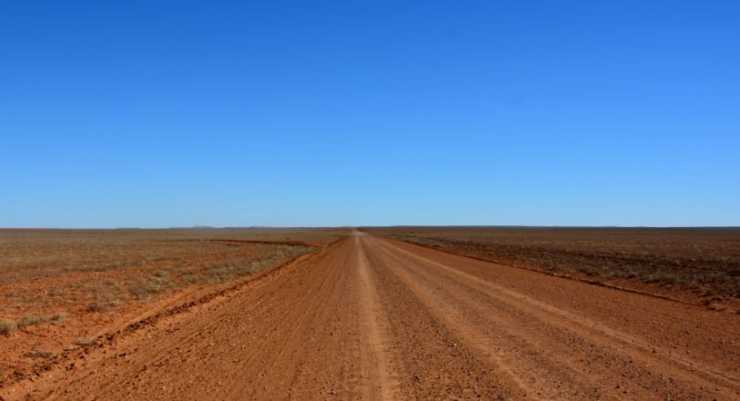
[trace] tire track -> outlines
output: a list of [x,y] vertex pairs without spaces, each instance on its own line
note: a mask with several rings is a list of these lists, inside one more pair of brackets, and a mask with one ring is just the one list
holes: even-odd
[[379,400],[390,401],[400,400],[399,389],[400,385],[394,376],[388,352],[389,339],[387,331],[388,323],[382,306],[379,302],[374,279],[370,270],[363,246],[359,239],[362,234],[357,234],[354,239],[356,254],[354,269],[358,272],[360,284],[360,313],[362,320],[362,326],[366,335],[364,339],[365,349],[363,353],[364,369],[367,373],[363,400],[371,401]]
[[[663,400],[667,397],[677,399],[705,399],[704,395],[719,399],[733,400],[740,396],[740,386],[735,378],[719,373],[713,369],[665,352],[658,352],[639,339],[604,326],[595,321],[578,316],[451,267],[392,245],[384,241],[374,239],[387,256],[395,259],[399,268],[395,272],[403,276],[408,285],[423,294],[428,303],[440,298],[446,300],[445,305],[439,305],[442,317],[448,319],[456,314],[449,306],[449,300],[456,300],[460,309],[471,315],[485,316],[496,310],[508,310],[508,317],[483,319],[495,327],[516,327],[515,322],[526,317],[527,322],[510,333],[507,341],[512,344],[520,343],[519,349],[531,349],[529,358],[520,361],[520,366],[525,366],[527,361],[540,361],[532,366],[533,371],[547,363],[541,359],[545,356],[555,360],[560,369],[548,368],[550,377],[556,372],[563,377],[558,381],[565,385],[572,384],[574,389],[584,388],[584,380],[609,389],[611,394],[637,394],[642,399]],[[486,336],[481,334],[481,329],[470,328],[472,323],[470,318],[449,323],[454,327],[465,327],[474,342],[481,342],[480,348],[486,348]],[[533,345],[520,338],[536,338],[541,344]],[[570,380],[563,374],[566,367],[581,377],[571,374]],[[438,282],[436,296],[428,288]],[[419,283],[425,281],[428,287],[421,289]],[[531,326],[532,320],[539,329],[533,330]],[[547,332],[551,339],[539,335]],[[460,289],[452,291],[448,288],[455,286]]]
[[[505,377],[522,399],[533,400],[556,400],[569,401],[586,392],[592,395],[594,400],[602,399],[593,385],[562,364],[555,363],[535,353],[513,352],[510,346],[522,338],[508,333],[502,334],[500,322],[487,321],[480,325],[472,324],[476,318],[469,305],[462,305],[455,301],[454,295],[443,289],[449,285],[439,280],[431,282],[416,268],[407,267],[409,262],[400,258],[389,250],[381,248],[382,256],[391,261],[393,268],[391,272],[411,290],[421,302],[425,304],[434,316],[482,360],[491,363],[498,372],[499,378]],[[486,328],[493,324],[497,324],[493,333]]]
[[393,354],[399,361],[399,369],[403,400],[515,400],[524,399],[527,395],[527,388],[519,383],[500,366],[481,360],[476,355],[476,351],[464,346],[416,295],[391,270],[395,268],[375,249],[367,253],[370,266],[377,280],[380,299],[388,314]]

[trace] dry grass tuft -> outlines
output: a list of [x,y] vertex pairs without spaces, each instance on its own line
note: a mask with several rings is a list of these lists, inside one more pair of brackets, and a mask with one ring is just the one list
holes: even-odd
[[0,319],[0,335],[9,335],[16,331],[18,328],[18,326],[16,322],[12,320],[6,319]]
[[20,319],[17,323],[18,328],[22,328],[35,325],[46,322],[48,318],[41,316],[31,315],[27,315]]
[[74,342],[74,344],[80,346],[85,347],[93,345],[96,343],[96,339],[91,337],[80,337],[82,338],[77,338]]
[[65,321],[67,316],[65,312],[61,312],[50,316],[50,322],[57,324],[59,324]]
[[22,356],[29,358],[46,359],[50,358],[54,356],[54,353],[49,351],[37,350],[33,350],[31,351],[26,353]]

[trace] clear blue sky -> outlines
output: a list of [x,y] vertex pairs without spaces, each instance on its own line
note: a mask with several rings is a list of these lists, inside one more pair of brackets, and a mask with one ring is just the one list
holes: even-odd
[[512,224],[543,225],[740,225],[740,2],[736,1],[212,1],[68,1],[3,1],[0,12],[0,227],[81,227],[223,225]]

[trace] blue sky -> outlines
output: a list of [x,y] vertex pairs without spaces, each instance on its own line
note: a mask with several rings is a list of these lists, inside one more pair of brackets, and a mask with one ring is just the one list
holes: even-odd
[[736,1],[408,1],[264,1],[145,1],[105,2],[73,1],[4,2],[0,13],[0,227],[54,227],[447,224],[600,225],[740,225],[740,4]]

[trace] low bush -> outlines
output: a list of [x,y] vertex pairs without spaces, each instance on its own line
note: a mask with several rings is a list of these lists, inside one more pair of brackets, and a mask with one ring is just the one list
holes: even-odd
[[45,317],[33,315],[22,317],[17,323],[18,328],[22,328],[24,327],[36,325],[44,322],[48,319]]
[[74,342],[75,345],[82,346],[84,347],[92,345],[96,343],[96,339],[95,338],[87,337],[80,337],[82,338],[77,338]]
[[18,326],[16,322],[12,320],[6,319],[0,319],[0,335],[9,335],[11,334],[18,329]]

